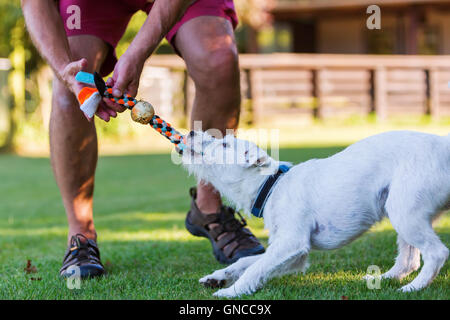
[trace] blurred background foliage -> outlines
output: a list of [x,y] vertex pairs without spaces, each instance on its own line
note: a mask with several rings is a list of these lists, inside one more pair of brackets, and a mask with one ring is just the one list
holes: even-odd
[[[48,151],[48,128],[51,106],[51,91],[53,75],[51,70],[36,51],[26,30],[19,0],[0,0],[0,152],[31,152],[34,148]],[[288,23],[282,19],[278,21],[276,14],[269,14],[277,2],[276,0],[234,0],[240,22],[236,32],[237,45],[240,53],[301,52],[316,52],[314,51],[299,51],[298,45],[306,43],[296,35],[296,27],[300,28],[302,36],[312,34],[309,24],[300,18],[292,23]],[[104,141],[117,145],[121,142],[148,143],[147,138],[137,138],[150,131],[128,120],[128,114],[123,114],[109,123],[97,121],[98,133],[103,142],[100,146],[105,145]],[[367,52],[359,52],[375,54],[398,53],[392,50],[400,43],[388,27],[386,32],[374,32],[367,35]],[[125,33],[116,50],[119,57],[124,53],[147,17],[144,12],[137,12],[132,18]],[[418,53],[438,53],[436,48],[437,30],[446,30],[446,23],[439,28],[434,27],[433,20],[430,26],[426,25],[424,39],[430,39],[424,42],[418,39],[419,49],[423,47],[422,43],[431,43]],[[367,124],[374,124],[373,117],[355,118],[356,117],[345,118],[345,127],[350,124],[366,129]],[[174,54],[173,50],[166,40],[163,40],[157,50],[156,54]],[[335,38],[335,30],[340,28],[332,23],[325,33],[324,44]],[[421,125],[430,123],[430,115],[423,115],[419,120]],[[249,101],[243,101],[243,119],[249,106]],[[155,139],[155,143],[167,144],[164,140]],[[350,17],[349,25],[353,28],[354,18]],[[347,50],[348,43],[344,41],[342,47]],[[332,125],[339,125],[337,120],[333,118]],[[176,99],[182,101],[178,97],[184,93],[182,88]],[[401,121],[409,121],[410,117],[402,117]],[[445,17],[435,21],[449,21]],[[318,126],[318,120],[314,119],[313,125]],[[295,118],[297,129],[299,119]],[[323,127],[320,132],[328,132]],[[325,16],[325,25],[329,22]],[[302,0],[291,0],[296,3]],[[187,87],[188,83],[180,85]],[[302,130],[315,130],[310,128]],[[173,117],[167,119],[173,121]],[[398,126],[394,122],[393,127]]]
[[[20,151],[18,146],[23,146],[28,143],[39,145],[48,143],[48,127],[51,98],[51,89],[52,73],[35,48],[26,30],[24,19],[22,13],[20,0],[0,0],[0,58],[3,62],[0,71],[0,152],[9,152]],[[240,21],[244,22],[245,26],[240,25],[237,35],[240,51],[245,52],[245,37],[249,29],[260,28],[270,22],[270,18],[265,12],[265,8],[270,6],[272,0],[235,0],[236,5],[240,14]],[[145,13],[140,11],[133,16],[125,33],[117,48],[118,57],[123,54],[147,17]],[[133,136],[134,131],[133,126],[121,126],[119,121],[113,121],[108,124],[97,122],[99,135],[113,139],[126,135]],[[173,53],[173,50],[166,40],[163,40],[156,53]]]

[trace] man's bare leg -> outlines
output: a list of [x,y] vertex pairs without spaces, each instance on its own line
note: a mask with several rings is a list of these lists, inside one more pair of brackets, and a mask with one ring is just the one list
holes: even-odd
[[[62,197],[68,220],[69,228],[68,237],[80,233],[91,239],[96,240],[96,233],[93,220],[93,197],[94,181],[97,158],[97,137],[94,122],[88,122],[85,117],[79,109],[79,105],[74,95],[55,76],[53,87],[52,112],[50,120],[50,145],[51,161],[55,177]],[[88,66],[86,71],[91,72],[99,70],[108,50],[107,45],[99,38],[87,35],[69,37],[69,42],[73,59],[87,58]]]
[[[191,128],[194,121],[202,121],[202,130],[213,128],[218,129],[224,134],[226,129],[236,129],[238,124],[240,105],[240,79],[238,63],[238,55],[231,23],[226,19],[218,17],[203,16],[191,20],[184,24],[178,32],[175,41],[178,49],[186,62],[189,74],[193,78],[196,88],[196,93],[191,118]],[[221,205],[221,197],[210,184],[199,183],[197,189],[197,205],[203,213],[216,213]]]
[[[231,23],[225,18],[210,16],[200,16],[187,22],[179,29],[175,41],[176,46],[186,62],[188,72],[194,81],[196,89],[196,93],[191,118],[191,128],[195,121],[202,121],[202,130],[219,129],[224,135],[227,129],[236,129],[238,124],[240,105],[240,76],[238,62],[238,55]],[[212,186],[200,182],[197,187],[197,193],[192,195],[195,200],[186,218],[186,225],[190,233],[197,236],[208,236],[213,245],[213,249],[217,260],[223,263],[231,263],[242,257],[263,253],[264,248],[248,229],[243,228],[242,224],[235,221],[234,212],[228,208],[221,209],[221,196]]]

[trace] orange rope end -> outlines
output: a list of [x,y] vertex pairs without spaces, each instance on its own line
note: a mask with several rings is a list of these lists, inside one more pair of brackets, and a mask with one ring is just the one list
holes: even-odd
[[95,88],[89,87],[85,87],[79,92],[78,97],[78,101],[82,104],[95,92],[97,92],[97,89]]

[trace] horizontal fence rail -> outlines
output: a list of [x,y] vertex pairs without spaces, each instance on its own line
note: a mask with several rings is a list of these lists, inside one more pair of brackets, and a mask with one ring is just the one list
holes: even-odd
[[[240,59],[242,98],[249,102],[248,112],[253,123],[277,116],[285,115],[292,118],[293,115],[323,118],[334,116],[359,115],[376,114],[378,118],[383,119],[393,115],[424,115],[429,114],[435,118],[450,116],[450,90],[447,85],[450,80],[450,56],[407,56],[304,54],[242,54]],[[155,55],[146,63],[146,68],[161,68],[184,74],[184,112],[186,116],[191,109],[195,90],[192,81],[186,73],[184,61],[176,55]]]

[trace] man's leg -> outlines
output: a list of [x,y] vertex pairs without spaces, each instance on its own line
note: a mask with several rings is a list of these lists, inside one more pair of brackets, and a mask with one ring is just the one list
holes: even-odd
[[[238,55],[231,23],[226,19],[220,17],[202,16],[189,21],[182,26],[177,33],[175,41],[177,48],[186,62],[189,74],[193,78],[196,89],[196,93],[191,116],[191,128],[194,121],[202,121],[202,129],[206,130],[211,128],[218,129],[224,134],[226,129],[236,129],[238,124],[240,107],[240,79],[238,63]],[[213,213],[217,211],[221,204],[220,196],[212,186],[200,183],[197,192],[197,203],[201,211],[205,213]]]
[[[97,160],[97,137],[94,122],[88,122],[80,110],[76,97],[55,76],[53,88],[52,111],[50,121],[50,145],[51,161],[54,173],[63,201],[68,220],[69,228],[68,238],[70,243],[71,237],[80,233],[89,239],[96,240],[96,233],[93,221],[93,199],[94,179]],[[87,58],[88,64],[88,72],[99,71],[108,50],[107,45],[99,38],[87,35],[68,37],[73,59]]]
[[[195,84],[196,92],[191,118],[191,128],[194,121],[202,121],[202,130],[214,128],[220,130],[224,135],[226,129],[236,129],[238,124],[240,107],[240,76],[238,62],[238,55],[232,25],[226,18],[211,16],[200,16],[183,24],[178,31],[175,40],[175,44],[186,63],[188,72]],[[226,262],[231,262],[237,257],[259,253],[263,251],[262,247],[249,231],[247,235],[242,235],[241,240],[236,241],[231,237],[225,242],[219,243],[221,238],[225,238],[226,232],[218,236],[218,245],[223,247],[223,251],[227,257]],[[221,202],[220,194],[210,185],[199,183],[195,197],[196,210],[204,214],[214,214],[220,212]],[[216,222],[209,225],[209,230],[219,227]]]

